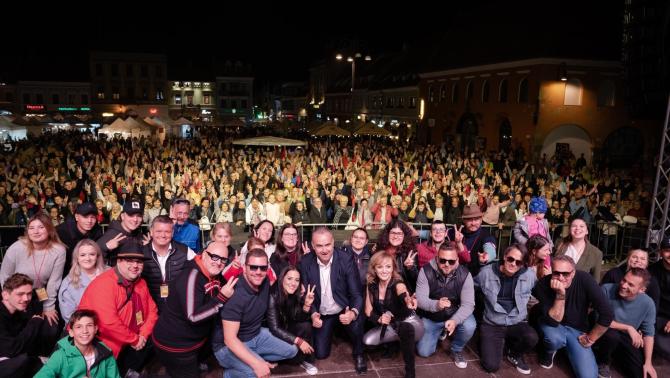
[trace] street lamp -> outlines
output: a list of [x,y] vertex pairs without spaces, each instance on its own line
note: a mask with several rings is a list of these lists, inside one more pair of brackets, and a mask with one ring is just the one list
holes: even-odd
[[[355,75],[356,59],[360,59],[362,58],[366,61],[371,61],[372,59],[370,55],[365,55],[363,58],[363,56],[359,51],[352,56],[351,55],[346,58],[347,62],[351,63],[351,92],[353,93],[354,89]],[[340,53],[336,54],[336,60],[340,61],[345,57],[341,54]]]

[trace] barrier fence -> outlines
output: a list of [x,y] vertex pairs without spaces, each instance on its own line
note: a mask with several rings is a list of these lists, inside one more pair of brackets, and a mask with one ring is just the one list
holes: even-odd
[[[621,261],[631,248],[643,248],[645,244],[646,232],[646,227],[628,224],[619,225],[615,223],[598,222],[596,223],[588,223],[589,233],[588,237],[591,243],[599,248],[603,253],[604,260],[613,261]],[[332,229],[336,243],[339,245],[348,240],[352,230],[347,228],[347,224],[322,224],[310,223],[296,226],[300,232],[302,240],[308,240],[313,229],[319,227],[327,227]],[[24,234],[25,226],[0,226],[0,262],[8,247]],[[492,226],[483,224],[481,228],[488,228],[492,235],[497,238],[498,253],[501,254],[503,250],[513,242],[512,227],[504,227]],[[430,236],[430,223],[407,223],[417,231],[417,242],[426,241]],[[563,236],[569,232],[569,224],[557,224],[552,226],[551,238],[555,245],[559,244]],[[368,231],[370,244],[374,244],[383,226],[379,223],[372,223],[365,227]],[[241,247],[247,239],[250,233],[245,231],[235,233],[232,238],[233,247]],[[210,230],[201,230],[201,241],[203,246],[208,242]],[[143,224],[143,232],[148,232],[148,225]],[[107,228],[108,224],[102,224],[103,232]],[[448,229],[454,225],[447,225]],[[209,228],[213,228],[213,222]]]

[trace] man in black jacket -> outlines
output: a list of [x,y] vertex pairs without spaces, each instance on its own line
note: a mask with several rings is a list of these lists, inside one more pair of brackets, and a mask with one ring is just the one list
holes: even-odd
[[150,229],[151,242],[143,246],[143,252],[146,257],[142,276],[146,281],[151,295],[158,308],[159,314],[162,312],[162,308],[165,304],[169,295],[169,284],[178,277],[183,268],[186,261],[193,259],[195,253],[184,244],[177,242],[172,239],[173,231],[173,221],[166,215],[161,215],[153,219]]
[[123,211],[120,216],[121,220],[112,222],[106,232],[96,241],[103,253],[106,263],[111,266],[116,266],[116,256],[121,246],[127,243],[143,245],[148,243],[149,238],[144,236],[141,231],[141,227],[143,219],[144,207],[140,201],[134,199],[126,202],[123,207]]
[[359,273],[355,266],[350,254],[342,251],[335,251],[333,234],[323,226],[315,230],[312,235],[312,245],[315,251],[304,256],[300,263],[301,279],[304,287],[316,286],[312,315],[312,321],[314,328],[314,345],[316,359],[324,359],[329,356],[331,348],[333,330],[338,323],[344,326],[351,339],[353,346],[353,356],[357,373],[361,374],[367,372],[367,366],[363,353],[363,332],[364,316],[359,316],[362,312],[363,300],[361,289]]
[[66,246],[66,262],[63,271],[63,277],[68,276],[72,263],[72,252],[78,242],[84,239],[98,240],[102,235],[101,229],[97,224],[97,209],[91,202],[86,202],[77,206],[73,220],[69,220],[55,228],[60,239]]

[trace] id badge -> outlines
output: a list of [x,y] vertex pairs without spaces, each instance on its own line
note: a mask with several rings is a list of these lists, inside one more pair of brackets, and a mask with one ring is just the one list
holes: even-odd
[[135,317],[136,315],[136,323],[139,325],[143,324],[143,315],[141,310],[137,312],[136,311]]
[[46,289],[44,288],[39,288],[37,289],[36,290],[36,294],[40,302],[45,301],[48,299],[48,295]]
[[169,289],[167,284],[161,284],[160,287],[160,297],[163,298],[167,298],[169,294]]

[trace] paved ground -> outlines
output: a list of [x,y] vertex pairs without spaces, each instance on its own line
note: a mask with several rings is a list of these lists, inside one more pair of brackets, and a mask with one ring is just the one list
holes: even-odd
[[[455,366],[451,358],[447,353],[449,349],[449,341],[445,341],[435,354],[429,358],[416,357],[416,373],[418,378],[459,377],[475,378],[482,377],[524,377],[505,361],[501,364],[501,369],[495,374],[489,374],[484,371],[479,364],[479,358],[476,346],[478,342],[474,336],[464,352],[469,366],[465,369],[460,369]],[[316,362],[320,377],[353,377],[357,376],[351,356],[351,349],[346,341],[335,338],[331,355],[328,359]],[[374,378],[382,378],[402,377],[404,372],[404,364],[399,351],[393,359],[382,359],[380,350],[370,350],[366,353],[368,360],[368,373],[364,376]],[[526,357],[532,371],[531,376],[553,377],[572,377],[573,375],[566,357],[559,353],[552,369],[548,370],[541,368],[537,362],[537,357],[534,353]],[[281,364],[273,370],[272,375],[278,377],[308,377],[302,368],[285,364]],[[670,377],[670,363],[656,358],[654,362],[659,377]],[[224,370],[217,365],[215,360],[210,360],[210,371],[201,375],[207,378],[220,378]],[[162,368],[155,365],[150,368],[150,377],[161,378],[166,376]],[[624,377],[613,368],[612,374],[614,378]]]

